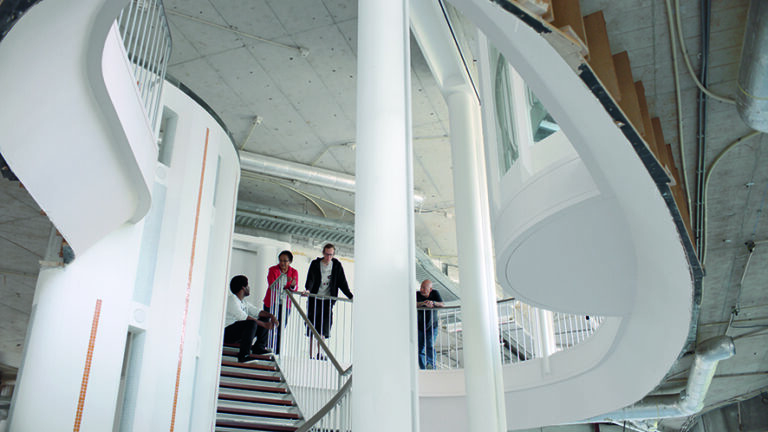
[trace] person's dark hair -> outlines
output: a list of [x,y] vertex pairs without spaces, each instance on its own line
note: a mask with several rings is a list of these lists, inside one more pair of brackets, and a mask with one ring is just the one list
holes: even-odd
[[324,252],[328,249],[334,249],[334,254],[336,249],[335,247],[332,243],[328,243],[326,244],[325,244],[322,250]]
[[237,275],[231,279],[230,284],[230,289],[233,294],[237,294],[241,290],[248,285],[248,280],[246,276],[242,275]]
[[278,255],[278,259],[284,255],[287,256],[288,260],[292,263],[293,259],[293,256],[291,252],[287,250],[285,250],[279,253],[281,254]]

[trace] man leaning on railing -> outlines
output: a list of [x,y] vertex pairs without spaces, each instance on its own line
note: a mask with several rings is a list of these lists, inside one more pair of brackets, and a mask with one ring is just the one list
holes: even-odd
[[418,326],[418,360],[420,369],[435,369],[435,353],[434,344],[439,324],[438,314],[430,309],[443,307],[444,305],[441,296],[438,291],[432,288],[433,284],[431,280],[425,280],[421,283],[420,290],[416,292]]
[[[307,312],[309,321],[315,328],[322,338],[326,339],[330,338],[330,331],[333,320],[333,305],[340,289],[349,299],[353,299],[341,262],[335,258],[335,245],[328,243],[322,249],[323,256],[312,261],[307,274],[305,288],[308,292],[318,296],[311,296],[308,300]],[[321,352],[319,340],[314,340],[314,334],[307,327],[307,335],[310,339],[310,358],[321,360],[325,357]]]

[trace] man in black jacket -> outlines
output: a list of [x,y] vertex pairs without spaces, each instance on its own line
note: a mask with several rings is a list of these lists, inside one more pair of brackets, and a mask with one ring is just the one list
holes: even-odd
[[[323,339],[330,337],[330,330],[332,323],[332,310],[339,289],[350,299],[354,298],[348,285],[341,262],[334,258],[335,248],[333,244],[328,243],[323,248],[323,257],[319,257],[311,262],[305,282],[305,289],[317,296],[310,296],[308,301],[307,314],[310,321]],[[322,358],[318,340],[313,344],[314,336],[308,327],[307,334],[310,338],[310,358]],[[313,345],[318,345],[314,355]]]

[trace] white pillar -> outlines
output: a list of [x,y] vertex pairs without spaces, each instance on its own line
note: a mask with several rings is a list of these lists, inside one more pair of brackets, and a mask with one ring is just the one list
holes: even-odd
[[458,91],[446,95],[450,119],[450,137],[452,153],[458,258],[460,281],[464,348],[463,352],[469,429],[473,431],[506,431],[506,416],[504,410],[498,328],[493,267],[487,264],[493,259],[491,247],[488,214],[482,207],[488,203],[483,198],[487,192],[484,187],[482,163],[478,159],[481,143],[480,108],[472,93],[465,91]]
[[415,301],[413,260],[412,190],[410,123],[410,90],[409,25],[407,13],[407,0],[360,0],[358,8],[358,71],[356,168],[355,279],[353,354],[352,429],[356,431],[418,431],[417,405],[415,330]]

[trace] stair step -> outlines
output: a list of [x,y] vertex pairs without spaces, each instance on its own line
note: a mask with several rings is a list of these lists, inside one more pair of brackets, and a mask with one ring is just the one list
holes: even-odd
[[245,390],[260,391],[265,392],[287,394],[288,392],[287,388],[270,386],[247,384],[237,383],[221,382],[220,385],[221,388],[229,388]]
[[257,422],[249,422],[217,419],[216,424],[217,427],[226,427],[239,429],[256,430],[260,431],[291,432],[298,430],[296,426],[282,425],[269,424]]
[[277,367],[273,365],[268,365],[257,363],[239,363],[235,361],[222,361],[220,365],[225,366],[238,368],[253,369],[257,370],[278,371]]
[[[250,354],[250,358],[255,359],[267,361],[274,361],[272,354],[254,354]],[[222,351],[222,357],[237,357],[239,354],[239,350],[235,349],[229,350],[226,349]]]
[[254,380],[276,382],[280,382],[283,380],[277,375],[267,375],[254,373],[244,372],[225,371],[221,371],[221,377],[237,378]]
[[249,396],[237,394],[224,393],[220,393],[218,398],[221,400],[235,401],[256,403],[277,405],[286,406],[295,406],[291,400],[274,398]]
[[218,407],[216,412],[220,413],[244,415],[262,417],[266,417],[288,419],[298,420],[300,417],[297,413],[276,411],[254,409],[250,408],[222,407]]

